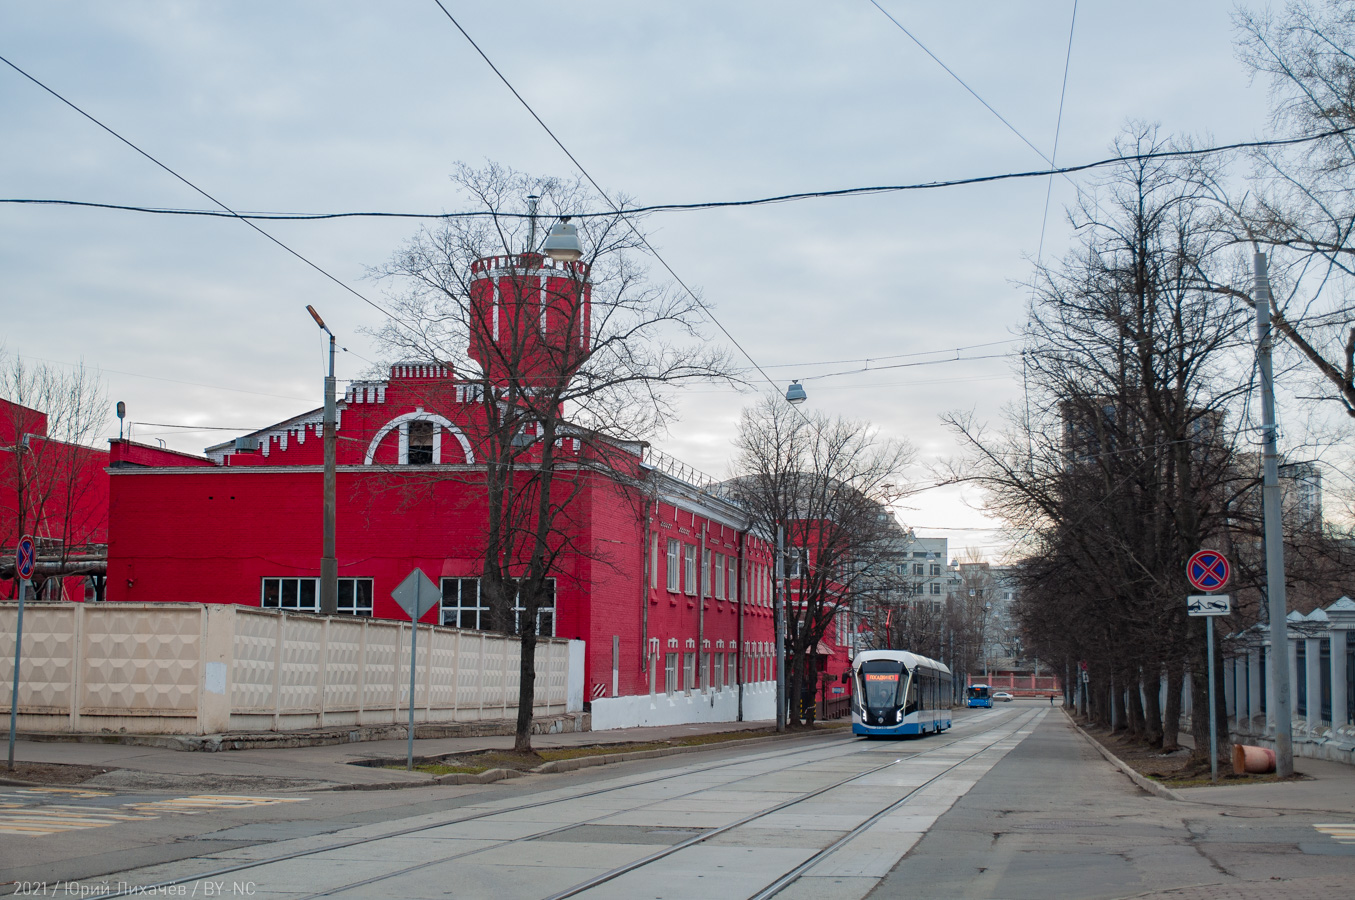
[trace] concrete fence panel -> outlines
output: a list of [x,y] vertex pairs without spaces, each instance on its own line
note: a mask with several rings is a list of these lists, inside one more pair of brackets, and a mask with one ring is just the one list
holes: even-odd
[[[23,732],[105,732],[199,734],[254,730],[281,731],[328,726],[403,723],[408,715],[410,623],[343,616],[330,617],[216,604],[42,603],[25,605],[17,726]],[[420,625],[414,705],[416,721],[427,722],[507,718],[516,714],[520,646],[514,636]],[[582,681],[583,655],[564,640],[543,638],[538,641],[535,716],[578,711],[582,703],[572,702],[571,688]],[[7,687],[12,682],[17,603],[0,604],[0,676]],[[0,711],[8,714],[10,697],[5,689]]]

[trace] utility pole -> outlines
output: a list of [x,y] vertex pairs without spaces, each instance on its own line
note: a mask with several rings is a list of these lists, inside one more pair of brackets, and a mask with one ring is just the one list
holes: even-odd
[[784,525],[777,525],[774,596],[774,613],[776,668],[776,729],[778,733],[785,731],[786,721],[785,642],[785,609],[784,583],[785,573],[784,544]]
[[320,328],[329,335],[328,374],[324,381],[325,393],[322,436],[324,459],[323,479],[322,548],[320,598],[320,613],[324,615],[337,615],[336,501],[336,424],[335,337],[313,306],[308,305],[307,310]]
[[1254,305],[1256,321],[1258,370],[1260,375],[1263,447],[1263,514],[1267,591],[1271,643],[1269,684],[1274,695],[1271,704],[1275,721],[1276,774],[1281,778],[1293,776],[1292,722],[1288,658],[1287,609],[1284,569],[1284,551],[1281,520],[1281,497],[1278,482],[1278,461],[1272,366],[1271,290],[1266,256],[1257,246],[1253,254],[1254,284]]

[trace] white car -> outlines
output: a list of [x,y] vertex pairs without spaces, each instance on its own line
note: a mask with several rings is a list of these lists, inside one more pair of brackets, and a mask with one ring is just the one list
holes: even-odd
[[1015,699],[1011,693],[1004,691],[997,691],[992,694],[992,699],[998,701],[1011,701]]

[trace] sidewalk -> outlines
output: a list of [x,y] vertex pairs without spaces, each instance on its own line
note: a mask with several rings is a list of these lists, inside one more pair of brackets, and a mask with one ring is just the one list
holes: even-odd
[[[356,765],[352,762],[377,758],[404,761],[407,751],[407,740],[399,739],[305,747],[257,749],[214,753],[192,752],[124,744],[32,742],[19,739],[15,745],[15,762],[94,766],[113,770],[81,783],[80,787],[126,790],[227,791],[320,790],[411,786],[435,783],[433,777],[423,773]],[[667,741],[700,735],[767,729],[771,722],[716,723],[533,735],[533,748],[540,749],[614,743]],[[491,749],[512,749],[513,735],[485,736],[414,740],[415,758]],[[0,784],[15,784],[3,767],[0,763]]]
[[[1150,792],[1170,800],[1201,805],[1299,812],[1318,812],[1347,817],[1355,816],[1355,766],[1323,760],[1295,757],[1294,764],[1296,772],[1308,778],[1303,780],[1250,784],[1224,784],[1187,788],[1169,788],[1139,774],[1082,729],[1072,716],[1068,715],[1069,721],[1080,733],[1132,779]],[[1179,737],[1183,746],[1192,746],[1190,736],[1184,734]]]

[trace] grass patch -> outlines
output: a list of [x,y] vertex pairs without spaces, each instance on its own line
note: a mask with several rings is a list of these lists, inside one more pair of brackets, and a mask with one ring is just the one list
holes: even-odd
[[[506,749],[455,754],[415,764],[415,770],[437,776],[451,774],[478,774],[493,768],[501,768],[527,772],[547,762],[683,747],[705,746],[772,735],[776,733],[774,727],[695,735],[664,741],[640,742],[620,742],[563,747],[542,748],[532,753],[517,753]],[[844,727],[844,723],[834,722],[801,727],[793,730],[799,732],[838,730]],[[405,766],[391,763],[384,767],[403,770]]]

